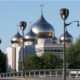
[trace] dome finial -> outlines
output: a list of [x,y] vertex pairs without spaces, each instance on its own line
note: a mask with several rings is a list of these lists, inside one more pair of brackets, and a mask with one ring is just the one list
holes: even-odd
[[19,32],[19,25],[15,25],[17,26],[17,32]]
[[40,5],[41,9],[41,15],[43,15],[43,9],[44,5],[42,4]]

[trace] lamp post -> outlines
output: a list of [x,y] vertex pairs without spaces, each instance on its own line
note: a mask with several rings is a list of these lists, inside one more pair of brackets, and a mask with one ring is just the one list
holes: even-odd
[[60,14],[63,21],[64,27],[64,48],[63,61],[63,72],[64,78],[63,76],[64,80],[66,80],[66,50],[65,39],[65,35],[66,27],[75,22],[77,22],[77,26],[79,26],[79,21],[73,21],[67,24],[66,22],[65,22],[69,15],[69,10],[65,8],[63,8],[60,10]]
[[21,21],[19,27],[20,25],[20,27],[22,31],[22,48],[23,56],[22,60],[23,58],[22,62],[22,66],[23,78],[24,76],[24,31],[26,27],[26,25],[27,25],[25,21]]
[[0,38],[0,43],[1,45],[2,41]]
[[0,43],[1,45],[2,41],[0,38]]

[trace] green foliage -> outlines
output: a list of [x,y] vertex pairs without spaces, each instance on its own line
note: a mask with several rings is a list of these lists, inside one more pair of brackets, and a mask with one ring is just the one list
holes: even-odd
[[75,44],[77,46],[78,45],[79,47],[80,43],[80,38],[78,38]]
[[58,57],[51,53],[43,53],[40,57],[36,55],[27,56],[25,60],[25,65],[24,63],[25,67],[25,70],[30,70],[35,69],[33,70],[38,69],[51,69],[62,68],[62,59],[58,58]]
[[6,70],[6,56],[0,49],[0,73],[3,72],[7,71]]
[[30,55],[32,56],[27,56],[25,59],[25,64],[24,62],[25,67],[24,65],[25,70],[28,70],[33,69],[33,70],[37,69],[41,69],[42,66],[41,66],[43,63],[43,61],[41,61],[40,57],[39,57],[35,55]]
[[67,50],[67,58],[66,58],[68,63],[69,63],[68,69],[69,68],[76,69],[80,69],[80,39],[78,39],[76,43],[75,44],[75,45],[70,46]]
[[46,69],[57,69],[55,68],[59,69],[57,68],[62,68],[62,59],[61,59],[57,56],[52,53],[43,53],[41,57],[44,62],[43,68]]

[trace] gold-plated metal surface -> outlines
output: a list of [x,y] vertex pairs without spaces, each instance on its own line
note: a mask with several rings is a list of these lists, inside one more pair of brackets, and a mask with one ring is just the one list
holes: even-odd
[[51,37],[49,38],[53,37],[55,32],[54,33],[54,29],[53,26],[46,21],[43,15],[41,15],[40,19],[34,24],[32,26],[32,31],[39,37],[44,37],[48,38]]
[[[65,42],[69,42],[68,43],[72,42],[73,38],[71,34],[66,30],[65,35]],[[60,36],[59,40],[60,42],[64,42],[64,34]]]
[[28,33],[27,32],[24,38],[25,41],[33,41],[37,40],[37,37],[32,31],[31,29]]
[[11,43],[19,43],[20,39],[21,37],[22,39],[22,37],[18,31],[12,38],[11,41]]

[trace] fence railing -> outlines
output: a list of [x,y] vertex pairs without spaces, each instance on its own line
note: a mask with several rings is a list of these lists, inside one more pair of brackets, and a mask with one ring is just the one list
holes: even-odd
[[[50,70],[28,70],[24,71],[24,77],[63,77],[63,70],[61,69],[52,69]],[[69,78],[80,78],[80,69],[67,69],[66,72],[66,77]],[[0,74],[0,78],[11,77],[13,77],[18,78],[23,77],[23,72],[10,72],[8,73],[2,73]]]

